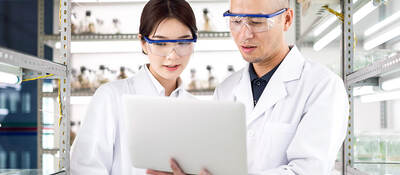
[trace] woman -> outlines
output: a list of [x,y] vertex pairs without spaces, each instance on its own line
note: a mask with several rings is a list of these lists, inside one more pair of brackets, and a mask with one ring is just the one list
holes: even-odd
[[76,140],[72,147],[71,154],[71,174],[76,175],[80,174],[85,175],[139,175],[146,174],[146,170],[133,168],[131,164],[128,152],[127,142],[124,138],[126,130],[122,115],[122,96],[125,94],[132,94],[152,96],[167,96],[181,98],[193,98],[190,94],[183,89],[179,76],[187,65],[190,57],[193,52],[193,43],[196,42],[196,34],[197,30],[195,16],[189,4],[184,0],[150,0],[144,7],[141,17],[139,33],[139,37],[143,51],[149,58],[150,64],[144,66],[134,77],[109,83],[102,86],[97,90],[88,109],[87,115],[84,121]]

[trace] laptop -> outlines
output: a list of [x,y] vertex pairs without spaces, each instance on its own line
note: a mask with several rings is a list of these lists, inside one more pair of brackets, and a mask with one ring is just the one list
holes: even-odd
[[246,133],[245,108],[243,104],[228,102],[188,100],[174,98],[158,97],[130,96],[124,96],[124,114],[127,134],[126,134],[129,145],[131,163],[135,168],[150,169],[169,172],[173,172],[170,167],[169,161],[172,157],[177,161],[184,172],[188,174],[199,174],[203,168],[207,169],[212,175],[240,175],[247,174]]

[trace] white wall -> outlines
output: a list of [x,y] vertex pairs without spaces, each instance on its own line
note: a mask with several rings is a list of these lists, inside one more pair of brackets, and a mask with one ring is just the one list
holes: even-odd
[[368,132],[375,132],[385,130],[396,131],[400,131],[400,100],[395,100],[387,101],[386,107],[387,125],[386,129],[381,128],[381,111],[380,102],[362,103],[359,97],[354,97],[354,116],[355,118],[354,123],[355,133],[358,134]]
[[378,102],[366,103],[362,103],[359,97],[355,97],[353,101],[354,105],[354,129],[355,135],[370,131],[376,131],[380,130],[380,103]]
[[388,123],[388,128],[398,131],[400,131],[400,100],[394,100],[392,101],[388,101],[387,104],[387,115],[389,120]]

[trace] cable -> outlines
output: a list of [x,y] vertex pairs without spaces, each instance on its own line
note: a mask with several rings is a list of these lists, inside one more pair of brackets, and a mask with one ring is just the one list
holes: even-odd
[[59,106],[59,108],[60,116],[58,122],[58,126],[62,125],[61,124],[61,123],[63,116],[62,107],[61,94],[61,90],[60,90],[61,88],[60,83],[60,79],[58,79],[58,88],[59,86],[58,91]]
[[[58,122],[60,127],[63,116],[62,105],[61,97],[61,93],[60,88],[61,88],[60,84],[60,79],[57,79],[58,83],[58,98],[59,106],[60,116]],[[51,74],[47,75],[34,78],[28,79],[21,80],[23,81],[23,82],[36,80],[45,78],[49,77],[54,76],[54,74]]]
[[[323,8],[329,12],[330,13],[334,15],[343,23],[344,21],[344,17],[343,13],[341,13],[337,11],[336,11],[328,6],[329,5],[325,5],[321,7]],[[354,34],[354,43],[353,47],[354,51],[358,42],[358,39],[355,33]]]
[[[62,80],[58,79],[58,96],[60,116],[58,120],[58,126],[60,127],[63,117],[62,105],[61,94],[61,90],[60,90],[61,88],[60,83],[61,85],[60,81]],[[61,25],[62,21],[61,17],[62,5],[62,0],[60,0],[59,13],[59,31],[61,31]],[[58,160],[58,166],[60,170],[61,167],[61,160],[62,159]],[[63,172],[62,170],[61,172]],[[61,156],[61,153],[60,154]]]
[[61,10],[62,0],[60,0],[59,5],[59,28],[61,28]]
[[325,6],[322,6],[322,8],[326,9],[328,12],[334,15],[342,22],[344,22],[344,16],[343,14],[338,12],[331,8],[327,5],[323,5]]
[[49,77],[54,76],[54,74],[50,74],[48,75],[37,77],[36,78],[26,79],[22,80],[22,82],[31,81],[45,78]]
[[49,175],[55,175],[67,173],[65,172],[67,171],[63,170],[52,174]]
[[[58,126],[60,127],[63,117],[62,103],[61,96],[61,87],[60,83],[61,85],[61,80],[59,79],[57,79],[58,83],[58,98],[59,108],[60,116],[58,120]],[[21,81],[23,82],[30,81],[46,78],[49,77],[54,76],[54,74],[51,74],[47,75],[34,78],[29,79],[25,79]],[[59,160],[59,167],[60,169],[61,160]],[[56,174],[58,174],[57,172]]]

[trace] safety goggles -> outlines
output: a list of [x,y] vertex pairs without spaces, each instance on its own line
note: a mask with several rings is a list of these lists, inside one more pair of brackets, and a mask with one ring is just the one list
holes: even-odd
[[232,32],[238,32],[244,27],[242,26],[247,26],[250,31],[255,32],[263,32],[267,31],[271,28],[272,28],[275,22],[273,18],[274,17],[279,15],[283,13],[289,9],[285,8],[284,8],[272,14],[236,14],[232,13],[228,10],[222,15],[225,17],[229,17],[228,20],[229,26]]
[[173,49],[175,51],[177,55],[181,56],[185,56],[190,55],[193,53],[194,49],[194,44],[197,40],[197,36],[194,36],[193,39],[189,39],[171,40],[154,40],[147,38],[149,37],[144,37],[144,38],[147,43],[149,47],[150,52],[158,56],[165,57],[172,53]]

